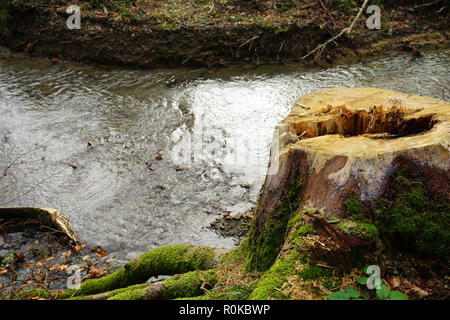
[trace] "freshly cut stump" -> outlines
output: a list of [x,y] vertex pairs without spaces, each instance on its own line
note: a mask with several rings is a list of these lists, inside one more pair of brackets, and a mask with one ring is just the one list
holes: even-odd
[[276,236],[286,231],[287,223],[296,212],[311,210],[320,213],[319,217],[329,220],[346,218],[345,200],[356,197],[363,208],[370,208],[373,201],[384,195],[398,170],[406,167],[414,179],[420,181],[429,195],[449,201],[450,195],[449,149],[450,131],[450,103],[429,97],[373,88],[331,88],[310,93],[295,102],[289,115],[276,126],[271,151],[271,156],[267,175],[260,196],[258,208],[251,232],[251,246],[255,249],[267,242],[272,247],[259,254],[258,261],[279,251],[284,239],[282,235]]

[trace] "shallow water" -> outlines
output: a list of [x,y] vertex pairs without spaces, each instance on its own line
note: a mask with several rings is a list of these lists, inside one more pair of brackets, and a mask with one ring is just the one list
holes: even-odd
[[[0,56],[0,168],[4,168],[15,159],[19,159],[0,182],[0,206],[32,206],[56,208],[67,215],[82,241],[101,246],[117,256],[119,262],[160,245],[188,243],[228,248],[234,248],[233,238],[222,238],[205,227],[228,210],[233,214],[247,210],[254,205],[266,171],[273,128],[288,113],[293,102],[307,92],[329,87],[376,87],[426,95],[444,100],[450,100],[450,50],[427,54],[413,62],[408,55],[326,69],[302,69],[287,66],[237,67],[215,70],[198,69],[154,70],[148,71],[78,65],[64,62],[54,66],[45,60]],[[163,160],[154,159],[159,150]],[[169,85],[175,78],[178,85]],[[93,142],[93,148],[88,147],[88,141]]]

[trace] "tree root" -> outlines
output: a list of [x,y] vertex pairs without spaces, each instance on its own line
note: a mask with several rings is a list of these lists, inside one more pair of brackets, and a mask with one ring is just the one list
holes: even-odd
[[[205,247],[196,247],[189,245],[176,245],[159,247],[140,256],[132,260],[115,272],[102,278],[88,280],[82,284],[78,289],[70,289],[63,292],[58,296],[58,299],[64,299],[83,296],[90,296],[89,298],[93,300],[114,298],[115,297],[121,299],[129,298],[138,299],[158,299],[183,296],[174,290],[179,287],[181,291],[192,290],[198,295],[198,286],[192,284],[197,284],[201,287],[204,281],[200,283],[199,279],[207,278],[208,282],[212,279],[210,274],[203,273],[200,271],[216,268],[220,263],[221,258],[228,250]],[[160,275],[178,275],[170,279],[166,280],[162,283],[151,284],[145,283],[149,278]],[[185,289],[182,285],[188,278],[190,283]],[[191,294],[191,292],[185,294]]]
[[210,270],[206,271],[193,271],[182,274],[178,274],[171,278],[160,282],[139,284],[128,287],[115,290],[108,292],[86,296],[82,296],[70,298],[70,300],[156,300],[182,298],[195,297],[204,294],[207,288],[212,288],[217,281],[215,270]]

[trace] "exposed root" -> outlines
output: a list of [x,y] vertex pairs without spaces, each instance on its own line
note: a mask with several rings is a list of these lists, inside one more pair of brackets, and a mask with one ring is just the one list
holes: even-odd
[[171,278],[160,282],[139,284],[103,293],[86,296],[82,296],[70,298],[72,300],[157,300],[166,299],[185,298],[198,296],[204,294],[207,288],[212,288],[216,282],[216,275],[215,270],[210,270],[206,271],[193,271],[182,274],[178,274]]
[[[82,283],[79,289],[70,289],[63,292],[58,299],[64,299],[79,296],[83,296],[101,294],[109,292],[106,296],[97,296],[96,299],[112,298],[110,291],[144,283],[150,278],[154,276],[180,274],[195,270],[208,270],[218,266],[221,258],[227,251],[223,249],[204,247],[196,247],[189,245],[178,245],[176,246],[167,246],[159,247],[140,256],[132,260],[115,272],[103,278],[87,280],[86,282]],[[156,290],[158,287],[146,284],[148,286],[129,288],[137,298],[149,298],[161,296],[161,289]]]

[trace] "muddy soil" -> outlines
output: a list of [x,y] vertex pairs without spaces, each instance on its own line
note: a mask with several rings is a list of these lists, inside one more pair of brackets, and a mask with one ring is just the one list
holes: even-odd
[[217,219],[210,224],[209,228],[224,237],[229,237],[233,238],[236,245],[239,245],[241,241],[247,234],[249,230],[250,223],[252,219],[253,215],[251,211],[237,214],[232,216],[228,213],[222,217]]
[[[232,64],[254,64],[306,62],[302,57],[349,25],[354,14],[331,5],[322,7],[319,2],[299,7],[281,8],[267,5],[266,1],[253,1],[243,5],[242,1],[230,2],[228,6],[216,6],[210,8],[175,7],[167,12],[162,5],[156,8],[150,8],[147,3],[130,9],[136,19],[111,12],[83,6],[81,30],[69,30],[66,25],[67,17],[66,6],[55,0],[52,6],[30,6],[25,9],[11,12],[14,29],[9,37],[0,39],[0,44],[4,44],[14,51],[24,51],[34,56],[48,57],[54,61],[61,59],[90,63],[136,66],[149,68],[163,66],[194,66],[219,67]],[[350,34],[340,37],[335,43],[328,46],[324,53],[314,64],[326,67],[333,64],[359,60],[365,57],[389,55],[394,52],[405,51],[415,54],[423,48],[448,46],[449,36],[447,11],[439,3],[433,6],[421,7],[394,6],[384,9],[381,30],[369,30],[365,24],[365,18],[360,19]]]

